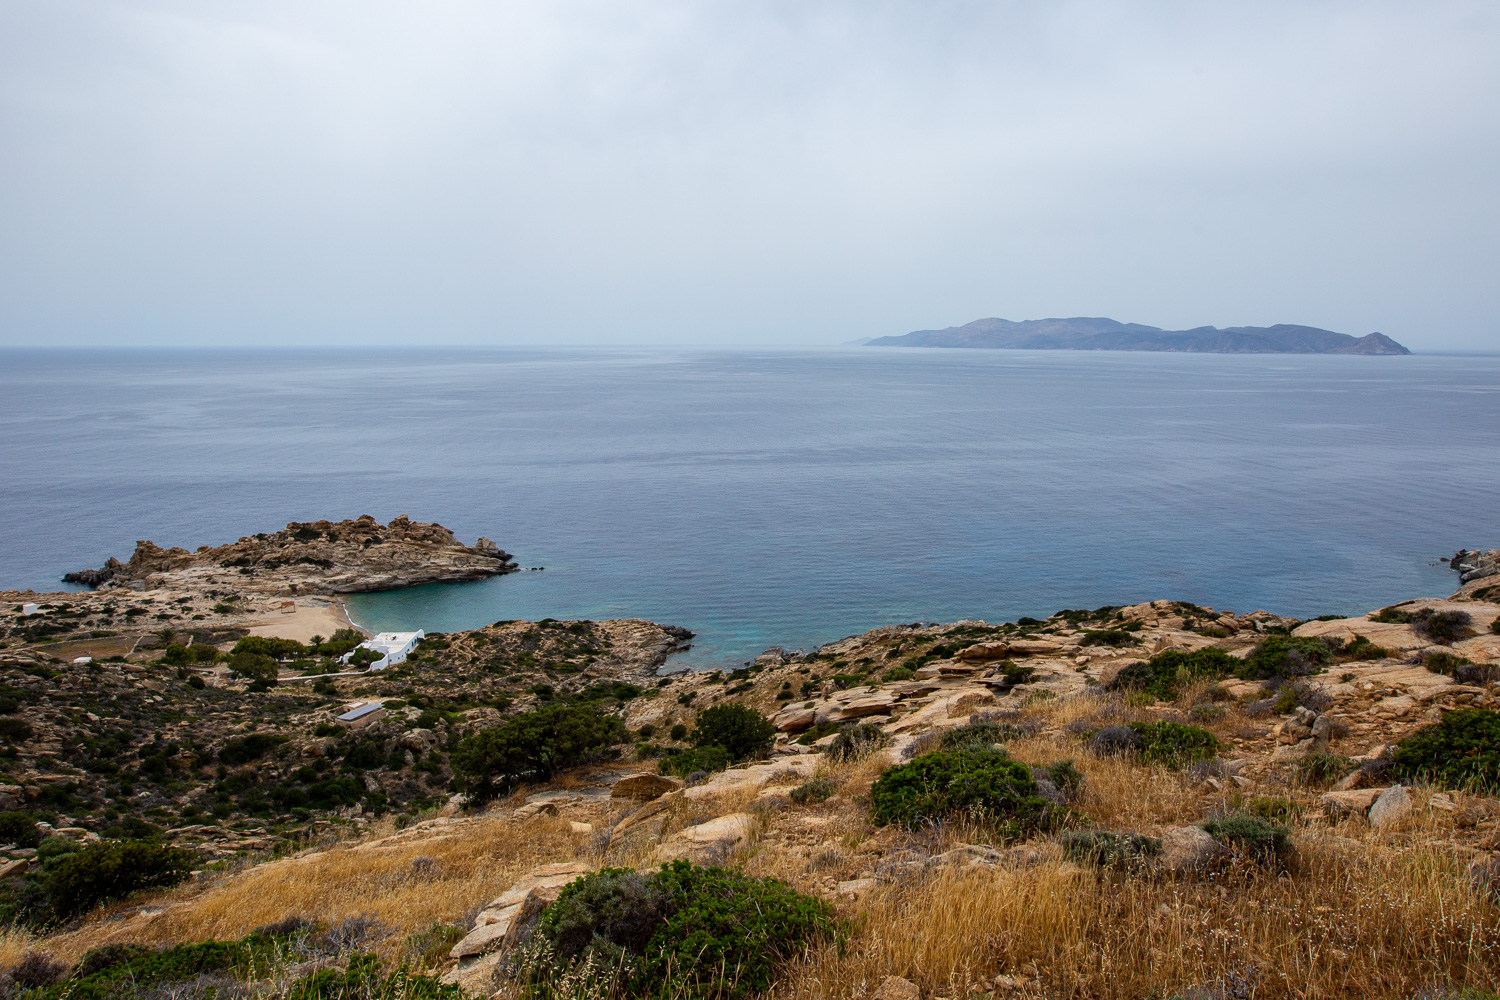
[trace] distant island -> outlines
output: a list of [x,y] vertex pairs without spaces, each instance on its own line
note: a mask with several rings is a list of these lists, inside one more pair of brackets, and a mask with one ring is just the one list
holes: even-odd
[[1359,338],[1308,326],[1281,324],[1268,327],[1236,327],[1221,329],[1209,326],[1180,331],[1168,331],[1148,325],[1119,323],[1111,318],[1045,318],[1017,322],[996,318],[979,319],[966,325],[871,339],[866,346],[887,347],[931,347],[1040,350],[1109,350],[1205,353],[1409,355],[1411,351],[1378,331]]

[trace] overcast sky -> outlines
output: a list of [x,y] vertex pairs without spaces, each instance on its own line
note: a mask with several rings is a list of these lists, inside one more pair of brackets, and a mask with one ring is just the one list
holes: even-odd
[[1417,349],[1500,349],[1500,9],[1492,2],[1099,3],[825,2],[499,2],[336,0],[150,2],[0,1],[0,344],[827,344],[996,317],[1103,316],[1172,328],[1299,322],[1359,335],[1378,329]]

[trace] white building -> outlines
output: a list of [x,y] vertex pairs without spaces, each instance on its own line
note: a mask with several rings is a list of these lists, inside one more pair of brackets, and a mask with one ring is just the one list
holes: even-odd
[[[359,648],[367,649],[381,654],[381,658],[371,663],[369,667],[370,671],[381,671],[390,666],[403,662],[421,639],[425,637],[424,629],[411,632],[392,632],[380,633],[360,644]],[[342,658],[347,663],[353,656],[353,650]]]
[[39,605],[35,603],[25,603],[22,605],[21,616],[28,616],[35,615],[40,613]]

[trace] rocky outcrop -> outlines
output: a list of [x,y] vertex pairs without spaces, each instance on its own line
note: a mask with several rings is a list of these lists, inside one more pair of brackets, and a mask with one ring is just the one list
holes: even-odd
[[474,580],[519,570],[511,556],[485,537],[472,546],[464,545],[443,525],[410,521],[404,514],[385,525],[367,515],[344,521],[291,522],[281,531],[244,537],[233,543],[192,551],[179,547],[163,548],[150,541],[139,541],[128,563],[112,558],[100,569],[68,573],[64,580],[97,588],[159,589],[168,588],[191,590],[217,587],[273,594],[335,594],[386,590],[426,583]]
[[[1460,582],[1466,585],[1477,581],[1500,576],[1500,549],[1476,551],[1461,549],[1449,561],[1450,567],[1460,574]],[[1500,583],[1500,580],[1491,580],[1490,583]]]

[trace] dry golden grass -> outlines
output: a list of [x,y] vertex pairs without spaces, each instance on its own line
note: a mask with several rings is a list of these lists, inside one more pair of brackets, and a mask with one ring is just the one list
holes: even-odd
[[[329,921],[355,916],[372,916],[399,933],[415,933],[437,922],[466,922],[475,910],[508,888],[519,876],[541,864],[574,859],[585,852],[587,837],[571,833],[567,819],[539,817],[520,825],[505,819],[483,819],[460,825],[451,836],[441,827],[428,835],[386,844],[374,839],[355,846],[266,863],[203,888],[186,886],[163,898],[175,903],[155,920],[96,924],[48,940],[46,950],[62,960],[74,960],[90,947],[122,940],[165,945],[189,940],[237,938],[258,927],[295,915]],[[412,864],[419,857],[430,859],[432,866]]]
[[1133,998],[1222,983],[1227,976],[1257,976],[1257,997],[1408,997],[1416,987],[1442,985],[1494,989],[1500,982],[1496,909],[1468,897],[1455,864],[1439,852],[1422,850],[1351,858],[1309,842],[1296,874],[1251,873],[1199,882],[1119,878],[1056,863],[1022,871],[947,869],[914,890],[883,890],[858,909],[852,945],[843,953],[828,948],[794,971],[777,998],[859,995],[886,975],[902,975],[918,983],[928,995],[961,996],[987,991],[997,973],[1035,977],[1036,994],[1051,997]]
[[[863,998],[888,974],[919,982],[927,997],[965,998],[993,991],[996,975],[1027,976],[1026,996],[1140,999],[1253,976],[1256,997],[1406,999],[1424,987],[1500,988],[1500,906],[1473,896],[1464,872],[1477,831],[1459,828],[1456,815],[1425,807],[1422,790],[1411,815],[1377,834],[1361,818],[1330,822],[1318,810],[1318,789],[1279,784],[1262,775],[1253,791],[1204,794],[1178,772],[1092,756],[1061,729],[1074,721],[1092,726],[1160,716],[1090,692],[1028,709],[1046,731],[1008,745],[1015,758],[1035,765],[1070,758],[1086,777],[1085,791],[1074,808],[1102,829],[1151,831],[1194,823],[1251,795],[1285,795],[1301,805],[1291,833],[1298,848],[1284,869],[1270,872],[1247,864],[1228,874],[1195,878],[1125,877],[1050,860],[1027,869],[938,867],[920,884],[883,887],[856,903],[837,901],[852,928],[847,948],[822,950],[790,970],[772,999]],[[828,893],[838,881],[871,876],[885,859],[933,856],[964,843],[986,842],[993,831],[959,823],[912,832],[870,825],[867,796],[889,759],[879,754],[818,769],[838,790],[823,805],[776,806],[748,787],[700,799],[676,798],[657,815],[611,840],[569,833],[568,815],[525,821],[486,819],[270,863],[168,896],[176,904],[154,921],[95,922],[81,932],[44,942],[45,950],[67,960],[111,939],[160,943],[235,936],[294,913],[327,921],[369,914],[401,933],[419,932],[440,921],[459,922],[538,864],[583,857],[598,866],[648,867],[660,842],[688,826],[732,812],[754,816],[750,837],[723,860],[753,875],[779,877],[804,891]],[[0,964],[34,945],[23,933],[0,941]],[[421,878],[412,861],[429,857],[437,869]],[[618,802],[595,825],[620,816]],[[1234,714],[1223,726],[1244,725]]]
[[36,938],[31,932],[16,926],[0,927],[0,968],[10,968],[16,965],[36,943]]

